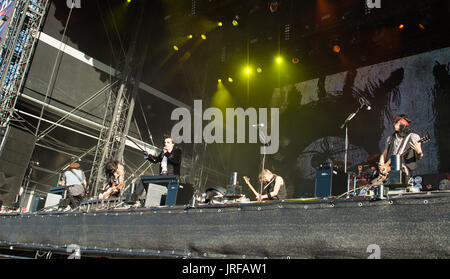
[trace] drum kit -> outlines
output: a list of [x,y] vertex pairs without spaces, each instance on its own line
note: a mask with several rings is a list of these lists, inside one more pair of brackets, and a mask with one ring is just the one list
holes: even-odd
[[347,182],[347,197],[354,196],[362,196],[371,195],[371,188],[378,185],[376,177],[377,178],[379,174],[378,167],[378,163],[380,154],[375,154],[366,158],[365,161],[355,167],[349,169],[347,173],[348,177]]

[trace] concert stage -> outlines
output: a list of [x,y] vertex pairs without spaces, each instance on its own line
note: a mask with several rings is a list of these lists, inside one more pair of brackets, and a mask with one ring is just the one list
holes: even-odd
[[405,193],[380,200],[371,200],[367,198],[290,200],[259,202],[186,206],[166,206],[146,208],[132,208],[101,210],[82,210],[71,212],[48,212],[17,214],[4,214],[0,216],[0,246],[7,251],[36,251],[67,255],[78,250],[80,257],[135,258],[211,258],[220,259],[289,258],[350,258],[365,259],[377,253],[379,258],[446,258],[450,257],[449,236],[449,219],[450,191],[435,191],[423,193]]

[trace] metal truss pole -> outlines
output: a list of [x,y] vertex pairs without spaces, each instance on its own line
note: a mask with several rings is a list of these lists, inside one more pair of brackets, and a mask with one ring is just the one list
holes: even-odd
[[13,114],[18,95],[20,94],[24,84],[27,71],[31,63],[33,53],[36,46],[39,33],[49,5],[49,0],[18,0],[12,12],[12,17],[8,20],[9,26],[5,39],[2,44],[0,55],[0,99],[1,103],[0,108],[0,127],[7,127]]
[[[115,159],[124,162],[123,155],[125,147],[126,136],[133,118],[135,99],[139,85],[140,77],[140,73],[137,74],[137,78],[133,78],[137,71],[136,66],[132,61],[141,61],[138,68],[142,68],[144,58],[140,57],[140,60],[135,59],[137,43],[140,33],[142,20],[144,13],[145,1],[141,1],[139,8],[139,15],[135,24],[134,32],[124,60],[124,69],[118,78],[121,82],[117,95],[115,99],[114,109],[111,109],[114,102],[114,96],[110,95],[104,120],[103,128],[100,134],[90,177],[91,192],[95,197],[105,182],[105,176],[103,171],[107,161],[111,159]],[[139,48],[138,54],[145,55],[146,51]],[[131,96],[127,96],[127,91],[131,91]],[[144,50],[147,45],[144,43]],[[107,131],[104,127],[108,127]]]

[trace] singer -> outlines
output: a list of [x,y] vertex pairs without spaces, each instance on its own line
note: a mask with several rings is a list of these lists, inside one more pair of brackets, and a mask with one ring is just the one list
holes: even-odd
[[176,146],[171,136],[166,135],[164,138],[164,145],[163,150],[158,156],[154,156],[145,152],[144,158],[149,161],[153,163],[160,163],[160,175],[180,175],[180,171],[182,155],[182,151]]

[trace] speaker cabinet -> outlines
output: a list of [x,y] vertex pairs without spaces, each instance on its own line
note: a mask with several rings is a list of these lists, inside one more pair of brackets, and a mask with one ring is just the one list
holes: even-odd
[[345,173],[334,173],[332,167],[326,166],[316,169],[315,188],[315,197],[319,197],[323,198],[332,196],[336,196],[345,193],[347,190],[347,181]]
[[322,198],[331,196],[332,184],[332,175],[333,175],[331,167],[324,167],[316,170],[315,189],[315,197],[320,197]]
[[145,207],[158,206],[165,205],[165,195],[167,195],[168,189],[167,191],[167,187],[161,185],[149,183],[148,186],[147,190],[147,194],[145,202]]
[[21,184],[29,163],[35,144],[34,135],[11,126],[9,126],[6,130],[2,132],[3,136],[1,141],[0,150],[0,200],[3,200],[5,206],[11,206],[14,201],[15,196],[18,194]]

